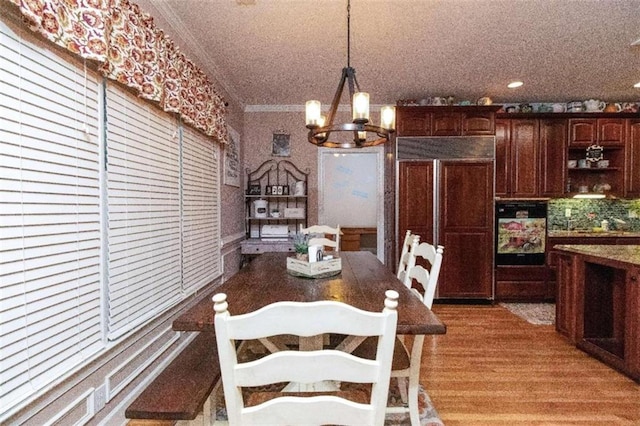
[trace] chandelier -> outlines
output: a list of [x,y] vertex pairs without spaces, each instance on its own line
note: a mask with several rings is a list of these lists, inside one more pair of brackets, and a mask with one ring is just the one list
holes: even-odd
[[[342,69],[342,75],[327,116],[322,115],[320,101],[314,100],[307,101],[305,110],[306,116],[306,126],[309,130],[308,137],[309,142],[319,146],[333,148],[355,148],[379,145],[388,141],[395,128],[395,107],[387,105],[382,107],[380,113],[380,127],[369,123],[369,94],[361,91],[355,75],[355,69],[350,66],[350,0],[347,1],[347,66]],[[345,82],[348,86],[351,103],[352,123],[334,124],[335,116],[344,90]]]

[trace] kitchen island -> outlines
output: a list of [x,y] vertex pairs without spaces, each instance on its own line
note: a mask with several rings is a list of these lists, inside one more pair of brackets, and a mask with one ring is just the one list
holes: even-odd
[[556,329],[578,347],[598,359],[640,382],[640,245],[557,245],[552,248],[557,256],[558,282],[556,301]]

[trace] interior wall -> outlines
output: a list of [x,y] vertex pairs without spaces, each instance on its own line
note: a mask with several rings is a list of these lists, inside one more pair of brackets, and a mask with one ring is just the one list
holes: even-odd
[[[234,129],[240,136],[239,156],[240,172],[240,186],[236,187],[224,184],[224,178],[221,183],[221,235],[222,241],[223,271],[225,281],[238,271],[241,263],[240,242],[245,237],[244,224],[244,186],[243,159],[246,148],[244,143],[245,139],[242,134],[244,120],[242,108],[231,101],[227,108],[227,125]],[[225,152],[221,149],[220,168],[222,177],[224,173],[224,160]]]

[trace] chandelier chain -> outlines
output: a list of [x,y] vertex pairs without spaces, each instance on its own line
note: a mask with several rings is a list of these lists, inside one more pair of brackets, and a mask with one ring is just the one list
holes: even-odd
[[347,67],[350,67],[350,44],[351,46],[350,37],[350,0],[348,0],[347,5]]

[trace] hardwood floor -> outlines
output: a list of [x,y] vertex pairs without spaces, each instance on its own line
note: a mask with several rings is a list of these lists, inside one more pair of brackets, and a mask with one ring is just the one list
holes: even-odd
[[422,381],[445,425],[640,425],[640,385],[575,348],[555,332],[554,326],[531,325],[500,306],[466,305],[435,305],[433,310],[447,326],[447,335],[428,337],[425,341],[422,366]]

